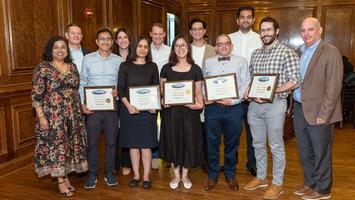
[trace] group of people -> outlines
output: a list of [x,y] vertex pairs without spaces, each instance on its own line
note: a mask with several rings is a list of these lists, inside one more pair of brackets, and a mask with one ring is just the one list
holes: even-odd
[[[101,131],[105,134],[105,181],[108,186],[118,185],[115,173],[121,164],[122,173],[127,175],[133,170],[133,176],[128,185],[136,188],[142,180],[142,187],[148,189],[152,187],[150,176],[151,167],[155,168],[158,157],[172,166],[174,176],[168,186],[174,190],[181,185],[188,190],[193,186],[189,176],[189,169],[201,166],[209,173],[205,188],[206,192],[212,190],[217,183],[220,171],[220,148],[222,135],[224,144],[224,175],[229,188],[234,191],[239,189],[235,172],[238,161],[238,148],[244,123],[247,137],[247,170],[255,177],[242,188],[249,191],[268,186],[267,173],[267,143],[271,151],[273,168],[271,185],[264,193],[264,199],[276,199],[283,193],[283,181],[286,162],[283,135],[283,130],[287,107],[287,98],[293,92],[294,125],[300,158],[304,173],[304,183],[293,193],[306,200],[327,199],[331,197],[332,175],[331,153],[334,123],[341,120],[340,95],[343,71],[341,55],[334,46],[321,39],[322,27],[316,18],[309,17],[303,20],[300,31],[304,43],[297,52],[280,43],[278,39],[279,23],[274,18],[268,17],[261,19],[259,26],[259,34],[251,30],[255,20],[254,7],[244,6],[237,10],[237,21],[239,32],[218,35],[214,47],[208,44],[205,39],[207,25],[203,20],[195,18],[188,25],[192,43],[183,35],[176,36],[172,43],[171,48],[164,44],[165,34],[163,25],[158,23],[153,24],[150,34],[152,41],[145,37],[138,37],[131,41],[126,30],[120,27],[113,35],[110,29],[104,28],[99,30],[96,35],[97,51],[90,53],[80,46],[82,35],[80,27],[74,24],[68,25],[65,37],[55,36],[48,41],[43,54],[43,61],[35,67],[33,75],[32,103],[37,115],[36,134],[35,167],[39,177],[49,175],[57,178],[59,191],[66,196],[74,195],[75,190],[66,175],[73,171],[78,173],[88,171],[88,178],[85,184],[85,189],[92,189],[96,187],[99,165],[98,144]],[[140,111],[130,103],[129,87],[136,86],[160,85],[162,95],[164,82],[193,80],[195,95],[193,104],[175,106],[162,104],[162,110]],[[213,101],[207,100],[204,91],[204,78],[231,73],[236,74],[238,98],[230,98]],[[112,94],[117,100],[117,111],[91,111],[85,103],[84,88],[90,86],[113,86]],[[248,95],[252,76],[259,74],[278,74],[279,78],[272,103],[258,98],[250,99]],[[157,124],[157,115],[160,111],[161,124],[159,132]],[[143,174],[140,174],[140,162],[142,162]]]

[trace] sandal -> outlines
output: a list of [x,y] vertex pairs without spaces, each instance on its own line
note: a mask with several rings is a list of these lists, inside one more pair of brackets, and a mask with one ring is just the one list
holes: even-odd
[[65,192],[61,192],[60,187],[59,189],[59,185],[63,184],[66,182],[64,181],[62,182],[58,182],[58,188],[61,194],[65,197],[70,197],[74,195],[74,193],[70,191],[69,187]]
[[[71,192],[75,192],[75,187],[70,184],[68,187],[68,188],[70,191]],[[66,178],[69,182],[68,176],[64,177],[63,178],[65,183]]]

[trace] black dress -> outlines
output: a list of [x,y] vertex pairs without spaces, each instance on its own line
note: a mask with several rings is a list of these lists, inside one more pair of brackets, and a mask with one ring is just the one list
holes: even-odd
[[[172,106],[169,108],[164,108],[161,113],[161,127],[159,151],[160,157],[167,162],[172,163],[176,166],[182,166],[187,168],[191,168],[199,166],[204,163],[202,140],[202,130],[200,118],[200,114],[201,110],[193,110],[185,106]],[[173,71],[172,66],[167,64],[162,67],[160,78],[165,78],[169,81],[190,80],[199,81],[203,80],[202,70],[197,65],[193,64],[189,72],[179,72]]]
[[[142,111],[138,114],[129,114],[128,110],[123,103],[120,112],[120,123],[119,146],[127,148],[152,148],[158,146],[157,135],[157,116],[155,113],[153,114],[146,111]],[[157,66],[155,63],[151,62],[141,65],[132,63],[130,60],[125,62],[121,63],[119,71],[118,81],[119,95],[121,100],[125,96],[129,101],[129,87],[132,86],[159,85],[159,75]]]

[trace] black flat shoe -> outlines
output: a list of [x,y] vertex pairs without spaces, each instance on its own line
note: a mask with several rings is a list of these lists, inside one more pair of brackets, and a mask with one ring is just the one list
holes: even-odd
[[140,180],[134,179],[132,179],[130,180],[128,185],[130,186],[128,187],[137,187],[138,184]]
[[256,177],[257,173],[257,171],[256,167],[254,167],[248,170],[252,176]]
[[151,181],[143,181],[143,188],[146,189],[150,189],[152,185]]

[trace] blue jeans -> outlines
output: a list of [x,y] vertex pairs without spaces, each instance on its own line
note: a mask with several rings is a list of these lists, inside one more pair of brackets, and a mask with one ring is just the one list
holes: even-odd
[[209,164],[208,177],[211,179],[217,179],[219,174],[220,166],[219,168],[220,155],[220,151],[221,135],[223,132],[224,146],[224,173],[226,178],[235,178],[235,173],[236,165],[238,161],[237,154],[242,128],[242,122],[244,113],[242,105],[238,104],[233,106],[223,106],[216,104],[212,104],[205,107],[205,128],[207,136],[207,140],[208,166]]

